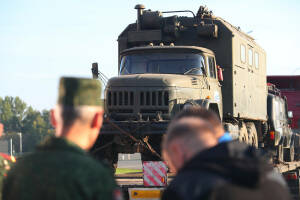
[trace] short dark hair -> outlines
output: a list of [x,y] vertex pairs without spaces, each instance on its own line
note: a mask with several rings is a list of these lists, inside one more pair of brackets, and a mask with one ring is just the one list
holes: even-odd
[[63,127],[64,131],[66,131],[73,125],[75,121],[78,121],[82,123],[83,124],[88,123],[92,120],[94,112],[93,108],[94,109],[96,109],[96,107],[90,106],[65,106],[65,105],[60,107],[61,109],[61,116],[63,123]]
[[190,140],[195,142],[199,142],[197,140],[197,135],[203,133],[208,133],[215,134],[213,127],[208,122],[204,121],[200,124],[184,123],[176,123],[174,120],[169,126],[166,134],[164,138],[164,146],[165,146],[173,140],[179,138],[184,139],[182,138],[186,138],[186,140]]
[[74,108],[76,107],[70,106],[62,106],[61,109],[62,109],[61,113],[63,124],[63,129],[68,129],[72,126],[76,119],[78,119],[80,117],[80,113],[79,111]]
[[219,126],[223,126],[219,117],[215,112],[211,111],[199,106],[190,106],[186,108],[185,108],[180,112],[172,119],[175,121],[177,121],[183,118],[188,117],[193,117],[208,121],[214,127]]

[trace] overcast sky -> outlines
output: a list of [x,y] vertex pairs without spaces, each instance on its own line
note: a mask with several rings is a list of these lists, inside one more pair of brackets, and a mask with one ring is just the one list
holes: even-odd
[[141,3],[145,5],[147,9],[166,11],[167,10],[184,10],[188,9],[197,12],[200,5],[207,5],[209,9],[213,10],[214,14],[223,18],[236,26],[240,26],[244,32],[252,31],[251,35],[267,51],[267,68],[268,74],[300,74],[300,64],[299,60],[300,46],[300,0],[281,1],[277,0],[231,0],[186,0],[182,1],[176,0],[153,0],[149,1],[123,0],[116,1],[84,0],[0,0],[0,7],[0,97],[9,96],[19,96],[30,105],[37,109],[48,109],[54,106],[57,98],[57,89],[59,77],[64,75],[71,76],[91,77],[91,62],[99,62],[100,70],[109,77],[117,76],[117,37],[126,26],[136,20],[136,12],[133,8],[136,4]]

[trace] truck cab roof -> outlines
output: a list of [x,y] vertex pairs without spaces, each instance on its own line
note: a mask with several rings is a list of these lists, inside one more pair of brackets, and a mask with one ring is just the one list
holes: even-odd
[[148,45],[150,46],[136,47],[135,47],[128,49],[127,49],[121,52],[121,55],[123,55],[140,52],[146,51],[149,52],[163,52],[167,51],[178,52],[185,53],[183,52],[190,53],[205,53],[209,54],[214,55],[214,52],[206,48],[195,46],[171,46],[173,45],[167,46],[152,46]]

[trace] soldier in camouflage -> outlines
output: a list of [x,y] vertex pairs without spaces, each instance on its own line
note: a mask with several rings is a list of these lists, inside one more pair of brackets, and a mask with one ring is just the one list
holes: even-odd
[[104,200],[121,199],[121,194],[117,187],[113,177],[112,171],[97,161],[87,155],[87,151],[92,147],[98,136],[103,120],[103,110],[100,97],[101,91],[101,85],[97,80],[72,78],[61,78],[59,88],[59,95],[57,107],[51,111],[51,121],[56,130],[55,137],[50,138],[45,141],[36,148],[35,152],[21,159],[10,171],[4,183],[3,192],[3,199],[8,200],[33,200],[37,199],[50,200],[80,200],[99,199]]

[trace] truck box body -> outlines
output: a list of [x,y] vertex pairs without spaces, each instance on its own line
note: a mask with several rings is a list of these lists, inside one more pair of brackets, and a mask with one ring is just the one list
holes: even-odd
[[201,30],[201,26],[195,26],[197,18],[187,17],[173,17],[173,20],[179,23],[183,28],[172,35],[166,33],[167,22],[165,22],[165,26],[160,28],[158,27],[149,29],[145,27],[141,30],[137,30],[136,24],[130,24],[121,34],[118,39],[119,45],[119,61],[123,51],[129,48],[148,45],[150,42],[157,46],[161,43],[168,45],[173,42],[175,46],[194,46],[203,47],[212,50],[216,56],[216,63],[223,68],[224,80],[222,83],[223,103],[223,117],[228,118],[232,117],[265,121],[267,116],[266,105],[267,94],[266,81],[266,56],[265,51],[254,42],[254,39],[244,33],[221,18],[205,19],[205,23],[212,21],[217,27],[217,37],[212,37],[202,36]]

